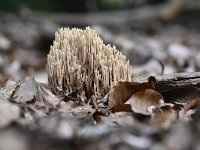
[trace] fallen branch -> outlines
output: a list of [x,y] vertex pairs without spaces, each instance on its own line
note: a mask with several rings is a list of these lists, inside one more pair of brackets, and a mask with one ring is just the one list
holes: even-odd
[[[171,90],[176,88],[180,88],[188,86],[200,87],[200,72],[192,72],[188,73],[182,73],[168,74],[158,75],[154,75],[157,81],[156,86],[156,90],[160,92],[163,92]],[[141,82],[147,80],[149,76],[149,75],[138,76],[137,74],[137,77],[132,78],[133,81]]]
[[161,92],[164,91],[170,90],[170,89],[183,87],[188,86],[200,87],[200,72],[192,72],[190,73],[178,73],[174,74],[160,75],[155,76],[157,80],[158,81],[156,85],[156,89]]

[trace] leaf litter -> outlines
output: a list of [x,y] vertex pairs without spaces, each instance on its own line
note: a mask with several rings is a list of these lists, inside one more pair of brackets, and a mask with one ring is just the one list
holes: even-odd
[[[45,84],[36,82],[33,77],[32,77],[22,82],[17,82],[10,80],[0,89],[0,101],[1,99],[0,115],[3,120],[1,120],[0,128],[11,125],[14,122],[19,125],[33,128],[35,130],[43,130],[46,134],[51,134],[62,139],[72,139],[76,138],[75,134],[80,138],[94,141],[94,138],[109,143],[113,136],[119,135],[122,136],[122,140],[118,139],[114,143],[114,145],[120,142],[135,148],[142,149],[148,149],[149,146],[153,147],[158,141],[152,137],[160,135],[171,136],[164,130],[174,129],[173,125],[177,125],[182,122],[183,125],[190,123],[193,119],[193,117],[198,111],[199,99],[194,99],[185,103],[175,102],[165,102],[164,97],[160,93],[155,90],[156,81],[154,77],[149,77],[148,82],[139,83],[137,82],[127,82],[119,81],[116,85],[112,87],[109,93],[103,99],[96,99],[93,95],[90,100],[86,103],[77,97],[72,98],[67,95],[55,95]],[[100,138],[107,135],[106,141]],[[117,109],[121,107],[124,109]]]
[[[14,139],[11,142],[8,140],[9,145],[13,148],[18,149],[28,149],[32,150],[41,149],[63,149],[63,147],[70,149],[160,149],[174,149],[179,150],[190,149],[198,149],[199,145],[198,141],[199,137],[199,126],[200,122],[199,113],[199,98],[198,100],[199,89],[196,90],[197,94],[195,98],[190,95],[186,92],[179,92],[179,98],[175,97],[178,92],[171,93],[169,92],[167,96],[162,94],[155,90],[156,80],[151,76],[148,81],[144,83],[120,81],[114,86],[111,89],[104,98],[99,98],[93,95],[86,98],[79,92],[77,95],[75,90],[71,94],[65,95],[57,95],[45,84],[36,82],[34,78],[31,77],[24,81],[17,81],[8,80],[4,87],[0,88],[0,115],[2,119],[0,125],[0,137],[1,141],[9,139]],[[6,144],[0,141],[0,148]],[[189,91],[187,87],[185,91]],[[30,145],[26,143],[31,143]]]

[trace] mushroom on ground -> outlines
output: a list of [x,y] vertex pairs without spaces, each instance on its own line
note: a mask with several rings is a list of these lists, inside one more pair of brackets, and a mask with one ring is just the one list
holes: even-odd
[[75,91],[82,91],[88,99],[93,93],[95,96],[100,98],[106,95],[109,91],[112,86],[116,84],[118,80],[130,81],[131,79],[130,69],[129,62],[123,54],[117,50],[115,46],[107,45],[104,44],[101,38],[97,35],[95,31],[88,27],[84,30],[75,28],[70,29],[68,28],[60,28],[55,34],[55,39],[52,46],[50,47],[50,51],[48,55],[47,62],[48,82],[51,87],[56,94],[60,93],[69,94]]

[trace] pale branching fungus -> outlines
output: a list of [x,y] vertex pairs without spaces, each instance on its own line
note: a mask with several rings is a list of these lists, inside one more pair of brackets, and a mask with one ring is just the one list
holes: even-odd
[[48,55],[47,62],[48,80],[49,84],[53,89],[55,93],[61,93],[68,94],[74,91],[81,91],[85,92],[85,96],[88,97],[94,94],[96,97],[101,97],[108,93],[111,87],[111,86],[115,85],[117,81],[121,80],[130,81],[131,79],[129,62],[123,54],[117,50],[115,46],[105,45],[101,39],[96,33],[96,32],[88,27],[84,30],[74,28],[70,30],[69,28],[60,28],[55,34],[55,39],[52,46],[50,47],[50,51]]

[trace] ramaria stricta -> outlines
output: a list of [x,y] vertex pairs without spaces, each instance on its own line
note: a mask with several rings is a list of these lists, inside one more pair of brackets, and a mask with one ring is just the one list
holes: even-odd
[[56,93],[60,93],[69,94],[75,91],[83,91],[87,97],[94,95],[100,98],[101,97],[108,93],[111,87],[116,84],[117,81],[122,80],[129,81],[131,80],[130,73],[130,69],[129,62],[123,54],[117,50],[115,46],[107,45],[104,44],[101,38],[97,35],[95,31],[88,27],[84,30],[75,28],[70,29],[68,28],[60,28],[55,34],[55,39],[52,46],[50,47],[50,51],[48,55],[47,62],[48,79],[48,83],[54,91]]

